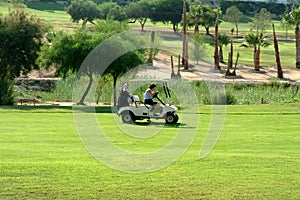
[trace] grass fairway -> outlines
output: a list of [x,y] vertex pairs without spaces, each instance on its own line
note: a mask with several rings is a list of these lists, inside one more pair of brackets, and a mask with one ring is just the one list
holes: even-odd
[[[219,141],[212,152],[205,159],[198,159],[199,151],[208,127],[210,118],[209,107],[204,106],[200,107],[200,124],[197,135],[192,144],[182,157],[168,167],[154,172],[136,174],[121,172],[107,167],[91,156],[82,143],[76,131],[71,108],[65,107],[0,107],[0,199],[145,199],[300,199],[300,147],[300,104],[288,104],[283,105],[228,106],[225,124]],[[159,134],[149,139],[123,136],[112,119],[112,113],[97,113],[97,118],[102,125],[103,129],[111,130],[109,137],[119,147],[134,151],[147,152],[169,141],[177,130],[176,126],[166,127],[162,129],[163,138]],[[147,127],[160,126],[158,122]],[[188,125],[189,121],[178,121]],[[195,116],[199,113],[190,113]]]

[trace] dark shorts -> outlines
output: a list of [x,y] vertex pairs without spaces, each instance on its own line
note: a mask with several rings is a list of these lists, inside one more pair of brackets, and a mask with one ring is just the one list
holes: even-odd
[[156,105],[158,103],[156,102],[155,102],[151,99],[145,99],[144,102],[144,104],[152,105]]

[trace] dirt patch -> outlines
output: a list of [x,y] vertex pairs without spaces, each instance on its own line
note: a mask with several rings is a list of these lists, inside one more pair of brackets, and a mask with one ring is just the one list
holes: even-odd
[[[248,83],[264,83],[276,80],[280,82],[289,82],[291,83],[300,82],[300,69],[284,69],[283,71],[284,79],[277,79],[277,69],[270,67],[261,67],[259,72],[255,71],[252,67],[242,65],[238,65],[236,72],[237,76],[225,76],[227,66],[221,63],[221,70],[215,70],[213,63],[193,62],[189,61],[192,66],[189,70],[184,70],[180,69],[180,74],[182,78],[189,80],[210,80],[221,81],[227,83],[233,82]],[[148,75],[153,76],[159,79],[167,79],[171,78],[172,69],[171,66],[171,57],[164,54],[158,54],[155,59],[153,65],[146,70],[140,73],[144,75]],[[177,74],[178,72],[177,65],[178,67],[178,59],[173,57],[174,61],[174,73]]]

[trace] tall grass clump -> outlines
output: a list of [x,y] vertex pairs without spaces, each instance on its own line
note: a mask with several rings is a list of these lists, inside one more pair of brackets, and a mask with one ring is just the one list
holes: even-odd
[[236,104],[262,104],[260,103],[269,104],[273,104],[285,102],[289,101],[291,98],[291,89],[290,84],[275,82],[270,81],[272,82],[268,83],[256,84],[243,84],[239,83],[233,84],[228,84],[226,87],[226,92],[233,93],[236,99]]
[[76,75],[71,74],[71,75],[66,76],[66,77],[59,80],[57,82],[54,88],[49,92],[43,94],[43,100],[60,101],[72,101],[72,97],[74,84],[75,83]]
[[[226,105],[236,104],[240,105],[257,104],[262,104],[260,103],[269,104],[273,104],[286,102],[290,102],[291,98],[291,85],[287,83],[281,83],[277,81],[272,81],[269,83],[252,84],[244,83],[233,83],[225,85],[226,95],[225,93],[226,99]],[[222,95],[217,92],[213,92],[208,90],[214,90],[214,87],[208,87],[206,81],[195,81],[191,83],[198,98],[199,103],[207,105],[223,103],[225,101],[221,101]],[[219,92],[222,93],[222,91]]]
[[192,81],[192,86],[197,96],[199,103],[207,105],[211,105],[213,104],[218,105],[222,105],[226,104],[230,105],[232,104],[236,104],[237,101],[234,95],[230,92],[226,91],[226,88],[220,87],[220,85],[216,83],[211,83],[203,81],[194,81],[193,83]]
[[[176,104],[192,104],[217,105],[222,104],[233,105],[266,104],[274,104],[287,102],[291,102],[291,98],[292,94],[291,85],[287,83],[281,83],[277,81],[272,81],[268,83],[251,84],[249,83],[235,83],[227,84],[223,87],[219,87],[217,83],[210,83],[203,81],[197,81],[189,82],[185,80],[176,79],[168,81],[168,85],[171,97],[171,99],[167,99],[164,93],[164,89],[162,83],[156,82],[157,86],[156,91],[159,91],[159,98],[164,102]],[[71,75],[57,82],[55,88],[47,95],[47,99],[59,101],[67,101],[72,100],[72,94],[75,75]],[[116,90],[118,99],[119,95],[119,89],[126,81],[129,85],[128,92],[133,95],[138,95],[141,101],[143,101],[143,94],[151,82],[151,80],[140,81],[120,80],[118,83]],[[101,84],[101,90],[97,89],[97,93],[95,98],[98,102],[107,103],[113,102],[113,92],[114,90],[112,81],[108,79]]]

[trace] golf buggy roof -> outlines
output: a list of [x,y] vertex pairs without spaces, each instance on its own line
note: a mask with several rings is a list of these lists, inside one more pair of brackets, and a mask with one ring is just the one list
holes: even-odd
[[[167,84],[170,80],[171,79],[156,80],[158,79],[132,79],[134,80],[129,80],[129,85],[135,84],[133,83],[161,83],[163,85],[163,89],[166,97],[167,99],[170,98],[171,98],[170,91]],[[158,97],[155,98],[159,99],[162,102]]]
[[158,79],[134,79],[127,82],[130,82],[128,83],[133,82],[146,82],[144,83],[150,82],[154,82],[165,83],[170,81],[170,79],[156,80]]

